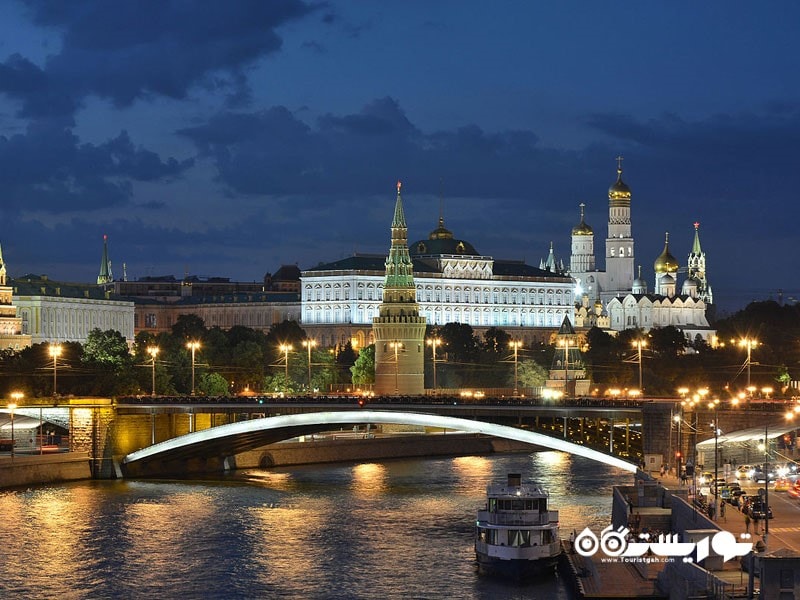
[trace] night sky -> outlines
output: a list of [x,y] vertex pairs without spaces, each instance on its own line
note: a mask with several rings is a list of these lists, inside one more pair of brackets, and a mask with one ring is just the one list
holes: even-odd
[[631,189],[636,261],[653,290],[653,264],[669,231],[671,253],[684,265],[697,220],[716,302],[723,314],[755,300],[797,297],[800,166],[800,4],[793,2],[505,2],[449,1],[365,2],[114,0],[0,2],[0,243],[11,277],[37,272],[58,280],[93,282],[99,270],[103,234],[108,234],[114,277],[137,277],[188,274],[252,282],[288,263],[307,268],[358,253],[388,253],[396,181],[401,179],[410,241],[427,238],[443,208],[446,227],[487,256],[525,260],[537,267],[553,241],[557,256],[568,264],[571,228],[578,223],[581,201],[594,231],[598,267],[603,265],[608,208],[607,191],[616,178],[616,156],[624,155],[623,178]]

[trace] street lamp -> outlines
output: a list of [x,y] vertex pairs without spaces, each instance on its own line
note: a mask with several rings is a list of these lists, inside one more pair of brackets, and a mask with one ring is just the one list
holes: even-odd
[[639,339],[632,342],[633,347],[637,348],[638,356],[639,383],[639,390],[643,392],[642,366],[642,348],[647,346],[647,343],[645,339]]
[[10,395],[14,401],[8,404],[8,408],[10,412],[11,436],[11,457],[13,461],[15,454],[15,436],[14,415],[14,411],[17,407],[17,403],[24,395],[20,392],[14,392]]
[[442,341],[441,339],[435,337],[433,338],[429,338],[425,341],[427,345],[431,346],[432,350],[433,377],[433,386],[434,396],[437,392],[437,386],[436,363],[437,362],[436,355],[436,350],[437,346],[441,345]]
[[676,435],[676,440],[677,448],[675,453],[676,467],[676,476],[680,481],[681,475],[682,442],[681,437],[683,418],[683,406],[681,405],[676,409],[680,412],[672,417],[674,422],[675,422],[677,430]]
[[155,370],[156,362],[156,358],[160,350],[158,346],[148,346],[147,349],[147,353],[151,356],[152,360],[152,391],[151,395],[154,396],[156,395]]
[[[311,391],[311,356],[312,348],[316,346],[317,344],[316,340],[310,339],[302,341],[302,345],[307,348],[308,354],[308,386],[309,394]],[[288,367],[288,355],[287,357],[287,369]]]
[[399,341],[394,341],[389,343],[390,348],[394,349],[395,361],[395,394],[399,393],[399,350],[403,347],[403,343]]
[[714,450],[715,454],[714,461],[714,517],[716,521],[717,515],[719,509],[718,496],[718,487],[717,483],[718,473],[718,463],[719,459],[718,446],[719,429],[718,418],[718,412],[719,400],[715,399],[713,402],[709,403],[709,408],[714,411],[714,421],[713,425],[714,429]]
[[518,349],[523,346],[523,342],[519,340],[512,340],[509,344],[514,352],[514,391],[513,393],[515,397],[519,394],[518,385]]
[[758,341],[750,338],[743,338],[735,342],[740,346],[746,348],[747,354],[745,365],[747,369],[747,389],[750,390],[751,386],[751,350],[759,345]]
[[191,395],[194,396],[195,394],[195,356],[196,350],[200,348],[201,345],[199,341],[191,341],[187,343],[187,347],[191,352]]
[[292,350],[292,346],[289,344],[281,344],[279,347],[280,351],[284,353],[285,367],[285,379],[284,386],[288,389],[289,376],[288,373],[288,353]]
[[49,346],[49,354],[53,359],[53,397],[57,396],[57,358],[61,355],[62,351],[62,346],[58,344],[51,343]]

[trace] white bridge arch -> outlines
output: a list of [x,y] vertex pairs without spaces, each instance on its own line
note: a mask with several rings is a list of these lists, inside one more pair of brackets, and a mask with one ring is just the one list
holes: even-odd
[[408,412],[365,410],[351,410],[295,414],[255,419],[217,426],[177,437],[133,452],[123,458],[123,465],[133,465],[156,461],[160,462],[187,459],[210,454],[225,457],[299,435],[328,430],[333,425],[380,424],[402,424],[442,428],[509,439],[570,453],[632,472],[637,471],[637,466],[620,458],[561,439],[534,432],[507,426],[460,418]]

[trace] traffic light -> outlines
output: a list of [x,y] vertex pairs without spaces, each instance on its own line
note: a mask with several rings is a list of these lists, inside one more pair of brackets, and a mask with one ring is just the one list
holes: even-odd
[[363,407],[364,405],[364,401],[363,399],[359,399],[358,402],[359,407]]

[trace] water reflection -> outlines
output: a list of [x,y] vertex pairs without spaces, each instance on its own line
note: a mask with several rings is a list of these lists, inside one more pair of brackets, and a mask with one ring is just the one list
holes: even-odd
[[611,484],[629,482],[629,474],[582,459],[549,452],[530,455],[418,459],[356,464],[312,466],[244,472],[217,481],[141,482],[87,482],[0,493],[0,537],[5,545],[0,557],[0,597],[117,598],[262,598],[285,597],[336,598],[477,598],[514,597],[564,599],[568,594],[557,577],[522,589],[476,576],[472,538],[475,510],[485,502],[485,486],[515,471],[550,488],[552,506],[561,512],[562,533],[588,525],[602,529],[610,520]]

